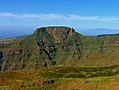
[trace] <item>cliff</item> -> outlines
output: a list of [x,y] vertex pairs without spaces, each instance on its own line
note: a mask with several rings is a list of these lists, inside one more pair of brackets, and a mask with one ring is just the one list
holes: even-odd
[[0,41],[0,69],[1,71],[10,70],[32,69],[38,69],[43,67],[60,66],[80,66],[78,67],[85,66],[102,66],[115,65],[119,64],[119,54],[118,56],[119,48],[119,36],[110,36],[92,37],[84,36],[76,32],[73,28],[67,27],[40,27],[42,28],[38,28],[33,34],[19,39],[15,39],[7,40]]
[[34,33],[33,35],[25,37],[21,39],[17,39],[13,41],[9,41],[3,42],[0,44],[0,49],[1,53],[0,54],[0,58],[2,63],[1,67],[2,67],[1,71],[7,70],[11,70],[28,69],[36,69],[42,67],[48,67],[53,65],[57,65],[65,63],[69,60],[74,59],[80,59],[82,56],[81,52],[82,46],[82,44],[80,38],[81,35],[76,32],[73,28],[65,27],[41,27],[43,28],[38,28]]

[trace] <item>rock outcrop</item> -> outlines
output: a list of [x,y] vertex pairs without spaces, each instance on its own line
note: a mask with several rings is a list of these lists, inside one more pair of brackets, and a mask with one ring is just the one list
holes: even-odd
[[0,69],[1,71],[10,70],[32,69],[38,69],[43,67],[60,66],[60,65],[65,66],[74,66],[79,65],[77,66],[83,65],[85,66],[92,65],[90,66],[94,65],[98,66],[103,65],[107,65],[118,64],[119,60],[119,55],[117,54],[119,51],[119,36],[102,36],[92,37],[84,36],[76,32],[73,28],[67,27],[43,27],[39,28],[31,35],[18,39],[13,39],[0,41]]
[[[66,63],[69,60],[76,59],[80,59],[82,56],[82,43],[80,37],[81,35],[76,32],[73,28],[65,27],[41,27],[36,30],[33,35],[29,36],[19,39],[17,39],[13,41],[4,42],[0,44],[0,51],[1,49],[0,56],[0,60],[3,61],[1,64],[3,63],[2,68],[3,72],[5,70],[10,70],[29,69],[36,69],[42,67],[49,67],[53,65],[57,65]],[[4,52],[4,57],[3,55]]]
[[0,50],[0,72],[2,70],[2,66],[3,60],[2,61],[3,55],[3,54]]
[[[66,61],[69,56],[70,56],[70,60],[72,58],[76,59],[80,59],[82,55],[81,53],[82,45],[80,37],[81,36],[77,33],[75,31],[73,28],[65,27],[44,27],[37,29],[35,32],[35,33],[37,37],[37,44],[39,47],[39,53],[43,60],[47,60],[47,59],[51,61],[56,61],[52,64],[56,64],[57,59],[58,57],[61,58],[62,56],[62,60]],[[60,59],[59,61],[61,61]]]

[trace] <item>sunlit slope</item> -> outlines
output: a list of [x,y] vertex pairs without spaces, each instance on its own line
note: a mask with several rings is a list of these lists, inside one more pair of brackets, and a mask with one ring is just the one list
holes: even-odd
[[59,66],[66,66],[79,67],[101,66],[108,66],[115,65],[119,64],[119,54],[118,56],[119,50],[119,37],[118,35],[108,36],[110,35],[104,36],[100,36],[92,37],[84,36],[76,32],[73,28],[67,27],[41,27],[43,28],[38,28],[33,34],[22,38],[16,39],[4,40],[0,41],[0,62],[1,66],[0,67],[1,71],[7,70],[11,70],[30,69],[36,69],[44,67]]

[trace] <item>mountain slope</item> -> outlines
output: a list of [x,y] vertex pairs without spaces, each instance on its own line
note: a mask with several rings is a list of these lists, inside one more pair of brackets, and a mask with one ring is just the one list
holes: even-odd
[[40,27],[42,28],[38,28],[32,35],[24,37],[23,38],[10,40],[0,41],[0,67],[1,71],[10,70],[32,69],[36,69],[44,67],[59,66],[61,65],[66,66],[74,66],[72,67],[79,66],[106,66],[115,65],[119,64],[119,55],[118,57],[119,49],[119,36],[112,36],[90,37],[84,36],[76,32],[73,28],[67,27]]
[[1,64],[3,72],[5,70],[12,69],[16,70],[21,69],[33,69],[43,67],[48,67],[54,65],[66,63],[67,60],[76,59],[80,59],[81,57],[81,44],[80,35],[74,31],[74,29],[67,27],[43,27],[36,30],[33,35],[25,37],[21,39],[17,39],[13,41],[5,41],[1,42],[0,46],[0,50],[2,54],[3,52],[4,57],[1,58],[1,61],[3,61],[2,66]]

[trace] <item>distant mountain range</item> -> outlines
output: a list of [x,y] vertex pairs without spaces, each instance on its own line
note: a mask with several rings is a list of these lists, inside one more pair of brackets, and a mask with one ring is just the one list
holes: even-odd
[[19,27],[21,26],[15,27],[11,27],[7,26],[9,27],[0,26],[0,39],[10,38],[23,36],[26,35],[32,34],[34,30],[33,27]]
[[91,29],[77,29],[79,32],[80,33],[84,35],[91,36],[103,35],[108,34],[119,34],[119,29],[113,29],[99,28],[95,28]]
[[[29,27],[17,27],[19,28],[15,27],[13,27],[7,28],[9,27],[4,28],[6,27],[1,27],[0,30],[0,39],[10,38],[24,36],[24,35],[28,35],[32,33],[33,33],[34,29]],[[99,28],[96,28],[92,29],[76,29],[78,33],[81,33],[82,35],[91,36],[103,35],[108,34],[119,34],[119,29],[113,29]]]
[[[26,26],[27,27],[23,26],[25,27],[21,26],[22,27],[18,26],[11,26],[13,27],[9,26],[7,27],[1,26],[0,27],[0,39],[2,39],[16,37],[27,35],[32,34],[35,28],[36,27],[28,27]],[[106,34],[118,34],[119,33],[119,29],[113,29],[99,28],[88,29],[84,29],[76,28],[77,32],[83,34],[81,35],[92,36],[102,35],[103,33],[103,35]]]

